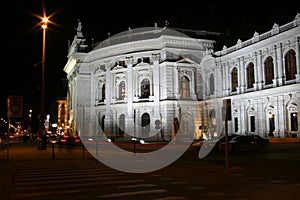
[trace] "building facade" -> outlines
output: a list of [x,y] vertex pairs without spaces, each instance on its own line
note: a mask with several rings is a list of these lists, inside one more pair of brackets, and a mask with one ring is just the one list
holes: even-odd
[[85,44],[85,39],[81,31],[81,22],[78,23],[77,34],[69,48],[68,61],[64,68],[69,82],[68,95],[68,112],[72,114],[72,129],[80,135],[86,135],[98,133],[104,133],[111,139],[120,140],[136,137],[143,138],[147,140],[168,141],[174,139],[178,130],[188,138],[198,139],[202,137],[210,139],[224,133],[224,110],[229,110],[228,125],[228,134],[256,134],[266,137],[300,137],[299,127],[300,97],[300,42],[300,17],[298,13],[294,20],[282,26],[274,24],[271,30],[262,34],[255,32],[252,38],[246,41],[238,40],[236,44],[228,49],[225,45],[221,51],[213,51],[216,41],[207,39],[200,39],[192,38],[180,32],[165,27],[161,28],[156,26],[132,29],[122,32],[99,43],[92,48]]

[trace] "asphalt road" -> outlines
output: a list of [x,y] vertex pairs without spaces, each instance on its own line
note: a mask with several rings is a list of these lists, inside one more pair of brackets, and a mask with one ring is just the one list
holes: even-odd
[[53,159],[51,145],[48,145],[46,150],[38,150],[36,144],[16,144],[10,148],[10,155],[6,158],[6,151],[0,150],[0,184],[0,200],[23,200],[27,199],[34,200],[61,199],[65,200],[72,199],[128,199],[132,200],[143,199],[159,200],[210,199],[235,200],[286,199],[297,199],[300,194],[300,143],[294,144],[271,144],[269,152],[242,152],[229,154],[229,167],[225,166],[225,154],[220,152],[212,152],[202,159],[197,158],[198,152],[192,148],[176,161],[163,169],[147,173],[128,173],[116,170],[104,165],[79,146],[71,148],[64,146],[54,148],[56,158]]

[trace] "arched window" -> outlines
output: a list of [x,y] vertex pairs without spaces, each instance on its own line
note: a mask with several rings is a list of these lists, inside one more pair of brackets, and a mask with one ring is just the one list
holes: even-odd
[[197,99],[199,100],[203,100],[203,95],[204,93],[203,88],[204,90],[203,84],[204,82],[201,74],[198,72],[197,75]]
[[146,78],[142,80],[141,85],[141,98],[149,98],[150,94],[150,83],[149,79]]
[[125,115],[123,114],[122,113],[119,117],[119,122],[118,126],[119,124],[118,136],[123,137],[124,136],[125,128]]
[[292,116],[290,116],[291,118],[291,125],[290,123],[291,127],[291,131],[298,131],[298,114],[295,112],[289,114]]
[[185,76],[182,76],[181,79],[181,84],[180,91],[181,97],[189,97],[190,95],[189,79]]
[[267,57],[264,63],[265,77],[265,85],[268,85],[273,83],[274,75],[273,60],[274,59],[270,56],[268,57]]
[[288,51],[285,56],[285,71],[286,81],[292,80],[295,79],[296,69],[296,60],[295,51],[291,49],[291,50]]
[[102,99],[102,95],[101,94],[102,90],[101,86],[101,82],[99,80],[97,87],[97,92],[96,96],[97,94],[97,99],[95,100],[101,101]]
[[232,70],[231,75],[231,88],[232,86],[231,90],[232,92],[236,92],[237,91],[238,83],[238,76],[237,69],[235,66]]
[[214,85],[214,76],[215,75],[211,74],[209,80],[209,95],[213,95],[214,93],[215,88]]
[[103,84],[102,89],[102,99],[100,100],[104,101],[105,99],[105,84]]
[[275,115],[271,113],[268,114],[269,122],[269,134],[267,135],[272,136],[274,136],[274,133],[273,133],[275,129]]
[[103,132],[105,132],[105,115],[103,115],[101,119],[100,124],[101,127]]
[[150,115],[148,113],[144,113],[141,118],[143,119],[141,119],[142,133],[142,137],[148,137],[150,130]]
[[119,100],[124,100],[125,96],[125,82],[123,81],[121,81],[119,85]]
[[254,81],[254,65],[251,61],[251,63],[249,63],[246,69],[247,73],[247,88],[253,88],[254,86],[253,87]]

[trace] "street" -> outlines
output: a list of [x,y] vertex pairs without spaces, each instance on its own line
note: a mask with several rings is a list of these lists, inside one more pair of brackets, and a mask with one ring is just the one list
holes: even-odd
[[228,200],[237,199],[296,199],[300,194],[300,143],[293,144],[271,144],[269,152],[242,152],[229,154],[229,167],[225,168],[225,154],[220,152],[212,152],[205,158],[199,159],[196,149],[189,149],[179,160],[164,168],[150,173],[128,173],[115,170],[106,166],[93,157],[80,146],[72,147],[56,147],[55,152],[56,156],[53,160],[51,145],[47,146],[47,150],[38,150],[33,144],[16,144],[10,148],[10,154],[7,159],[5,150],[0,151],[1,181],[1,199],[21,200],[60,199],[66,200],[71,199],[146,199],[153,200],[216,199]]

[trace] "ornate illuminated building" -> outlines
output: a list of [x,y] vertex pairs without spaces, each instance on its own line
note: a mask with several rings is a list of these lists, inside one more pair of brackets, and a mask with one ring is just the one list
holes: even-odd
[[58,123],[57,124],[57,128],[62,131],[63,131],[67,129],[69,125],[68,122],[68,117],[70,117],[66,114],[68,113],[67,110],[67,102],[66,98],[61,98],[57,100],[57,109],[58,113],[57,118]]
[[255,32],[252,38],[245,41],[238,40],[234,46],[228,47],[224,46],[221,51],[214,51],[216,40],[192,38],[182,33],[166,27],[160,28],[158,26],[130,29],[107,39],[97,44],[92,48],[86,45],[79,22],[77,33],[69,47],[68,61],[64,68],[69,82],[68,97],[68,112],[73,112],[72,127],[81,135],[96,133],[102,130],[111,137],[120,139],[125,138],[129,135],[144,138],[149,137],[149,140],[169,140],[173,138],[176,121],[182,129],[198,138],[202,135],[209,138],[214,136],[215,131],[220,133],[224,124],[223,109],[223,102],[229,102],[230,114],[228,125],[228,134],[256,134],[266,137],[270,136],[279,137],[300,137],[299,124],[300,96],[300,16],[298,13],[294,20],[282,26],[274,24],[270,31],[260,34]]

